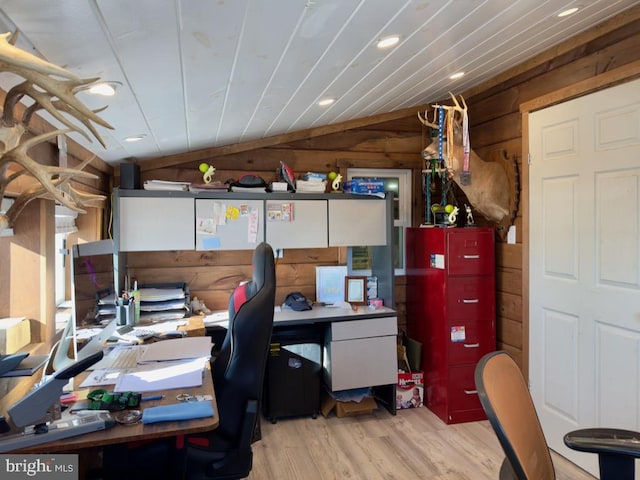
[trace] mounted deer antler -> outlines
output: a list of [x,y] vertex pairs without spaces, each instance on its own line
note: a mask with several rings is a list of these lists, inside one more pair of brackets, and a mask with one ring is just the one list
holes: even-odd
[[[505,168],[513,168],[513,165],[504,166],[496,162],[485,161],[472,150],[468,150],[468,170],[473,176],[461,180],[461,174],[465,170],[464,166],[465,153],[462,126],[456,118],[456,113],[463,117],[467,112],[467,104],[461,95],[461,106],[454,95],[450,93],[454,106],[435,105],[434,108],[443,108],[447,113],[447,119],[445,123],[446,144],[442,147],[442,153],[448,176],[458,184],[467,197],[472,206],[489,221],[500,224],[506,217],[511,219],[514,215],[510,210],[510,204],[517,204],[517,197],[513,203],[510,196],[517,196],[519,192],[511,192],[509,179]],[[438,140],[436,139],[422,151],[422,155],[425,160],[438,159]],[[426,111],[423,118],[418,112],[419,121],[425,126],[438,129],[440,125],[428,121]]]
[[[16,36],[7,33],[0,35],[0,71],[10,72],[23,78],[23,82],[11,88],[5,97],[0,124],[0,199],[4,194],[8,185],[23,175],[30,175],[38,182],[23,191],[4,215],[0,213],[0,230],[12,227],[20,213],[29,202],[37,198],[51,198],[77,212],[84,213],[83,207],[104,198],[100,195],[82,194],[68,185],[72,177],[96,178],[93,174],[82,171],[94,158],[84,161],[78,169],[49,166],[40,164],[28,156],[28,150],[34,146],[62,134],[74,131],[91,140],[87,130],[104,146],[105,146],[93,123],[112,129],[110,125],[96,114],[103,109],[92,111],[75,97],[76,93],[95,82],[97,78],[83,79],[64,69],[39,58],[14,46]],[[44,109],[67,128],[56,130],[21,141],[32,115],[40,109]],[[16,119],[14,110],[19,101],[26,96],[35,102],[25,109],[21,119]],[[10,164],[15,164],[19,169],[11,169]],[[83,128],[71,119],[83,124]]]

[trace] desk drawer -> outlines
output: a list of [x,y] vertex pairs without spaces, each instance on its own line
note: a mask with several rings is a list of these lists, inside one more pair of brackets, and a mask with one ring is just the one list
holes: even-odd
[[325,346],[324,371],[325,380],[330,389],[334,391],[380,385],[395,384],[397,380],[397,360],[396,335],[385,336],[328,342]]
[[371,318],[367,319],[342,321],[332,323],[330,329],[329,340],[334,341],[392,335],[397,335],[397,317],[392,317]]

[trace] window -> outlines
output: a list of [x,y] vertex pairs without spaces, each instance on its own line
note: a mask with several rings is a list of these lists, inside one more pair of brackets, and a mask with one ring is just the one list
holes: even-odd
[[[405,275],[405,251],[404,247],[405,229],[411,226],[411,170],[399,169],[377,169],[353,168],[347,170],[347,178],[370,178],[385,179],[385,192],[393,194],[394,202],[394,237],[393,241],[394,253],[394,266],[396,275]],[[369,247],[350,247],[349,252],[349,262],[351,266],[352,273],[358,275],[371,275]]]

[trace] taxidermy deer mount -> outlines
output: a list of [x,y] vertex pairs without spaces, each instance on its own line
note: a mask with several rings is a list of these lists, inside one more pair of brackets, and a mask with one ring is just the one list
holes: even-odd
[[[446,175],[460,187],[473,207],[489,221],[497,225],[500,235],[504,236],[517,215],[519,190],[517,166],[515,160],[507,161],[505,153],[500,161],[485,161],[472,150],[468,148],[468,169],[464,166],[465,155],[462,120],[467,114],[467,106],[464,98],[460,96],[462,107],[454,95],[450,93],[454,106],[434,105],[434,109],[443,108],[446,112],[446,119],[443,126],[445,130],[443,133],[446,138],[442,145],[442,154],[446,170]],[[435,138],[422,152],[422,157],[428,162],[439,157],[438,138]],[[427,121],[427,112],[423,118],[418,112],[418,118],[423,125],[438,130],[439,124]]]
[[[79,133],[91,141],[88,131],[104,146],[106,146],[92,123],[111,129],[110,125],[96,114],[105,108],[92,111],[74,96],[99,78],[82,79],[65,69],[45,61],[14,46],[17,34],[0,34],[0,71],[8,72],[23,78],[23,82],[12,87],[6,95],[0,120],[0,198],[2,198],[9,184],[24,175],[30,175],[36,181],[22,192],[5,214],[0,214],[0,230],[13,227],[18,216],[29,202],[38,198],[52,199],[76,212],[85,213],[82,207],[91,205],[95,200],[103,200],[103,196],[79,192],[70,185],[72,177],[97,178],[93,174],[82,171],[93,159],[93,157],[83,162],[77,169],[43,165],[29,157],[28,152],[33,146],[73,131]],[[32,115],[43,108],[66,127],[23,140]],[[24,96],[32,99],[33,103],[26,108],[21,119],[15,118],[15,107]]]

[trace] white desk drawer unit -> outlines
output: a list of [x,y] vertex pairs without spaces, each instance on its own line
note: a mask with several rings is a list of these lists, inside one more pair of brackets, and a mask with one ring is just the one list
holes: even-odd
[[397,351],[396,347],[397,325],[397,316],[337,322],[333,322],[327,330],[325,341],[324,373],[325,381],[331,390],[335,391],[381,385],[393,384],[397,383]]

